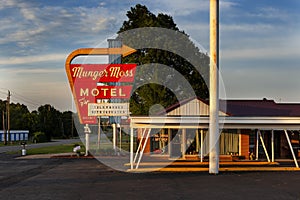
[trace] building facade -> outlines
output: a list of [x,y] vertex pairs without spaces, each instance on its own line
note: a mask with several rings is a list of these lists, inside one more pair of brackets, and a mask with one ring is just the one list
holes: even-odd
[[[282,158],[297,159],[300,155],[299,137],[300,123],[300,104],[279,104],[271,100],[264,99],[262,100],[221,100],[219,113],[221,122],[220,125],[221,130],[219,140],[220,156],[220,160],[249,160],[266,159],[271,162],[275,159]],[[146,117],[140,116],[131,116],[131,127],[135,129],[137,133],[137,152],[150,156],[164,156],[170,159],[200,160],[201,161],[208,159],[209,147],[208,135],[209,113],[209,102],[199,98],[193,98],[179,103],[167,108],[164,117],[159,112],[157,116]]]

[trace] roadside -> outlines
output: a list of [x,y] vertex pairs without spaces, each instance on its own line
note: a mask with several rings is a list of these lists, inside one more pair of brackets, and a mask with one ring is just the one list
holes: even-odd
[[[28,144],[26,145],[26,149],[31,149],[45,147],[55,146],[65,144],[70,144],[80,142],[82,141],[79,139],[63,139],[61,140],[53,140],[52,142],[42,143],[32,144]],[[17,145],[15,146],[1,146],[0,149],[0,154],[10,152],[16,152],[21,151],[22,148],[21,145]]]

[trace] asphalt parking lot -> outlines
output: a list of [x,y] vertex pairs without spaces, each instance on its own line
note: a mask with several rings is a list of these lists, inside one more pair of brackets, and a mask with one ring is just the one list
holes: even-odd
[[82,159],[78,158],[66,159],[59,158],[53,159],[15,159],[13,155],[0,154],[0,199],[73,199],[71,200],[79,199],[253,199],[300,199],[300,172],[223,172],[218,175],[210,175],[206,172],[181,173],[167,172],[133,173],[119,172],[109,168],[94,159]]

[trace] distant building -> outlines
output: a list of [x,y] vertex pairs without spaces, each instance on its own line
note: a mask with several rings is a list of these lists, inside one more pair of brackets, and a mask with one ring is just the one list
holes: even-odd
[[[10,130],[10,140],[8,141],[27,141],[28,139],[29,131],[27,130]],[[1,131],[0,132],[0,141],[4,142],[4,134],[3,130]],[[7,139],[8,137],[8,132],[7,134]]]

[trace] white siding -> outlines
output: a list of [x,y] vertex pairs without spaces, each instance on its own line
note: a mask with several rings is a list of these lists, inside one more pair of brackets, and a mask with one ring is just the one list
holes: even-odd
[[[202,101],[198,99],[194,99],[187,103],[167,113],[167,115],[171,115],[176,116],[180,115],[181,116],[209,116],[209,106],[205,103]],[[227,114],[225,113],[220,111],[219,114],[219,115],[224,116]]]

